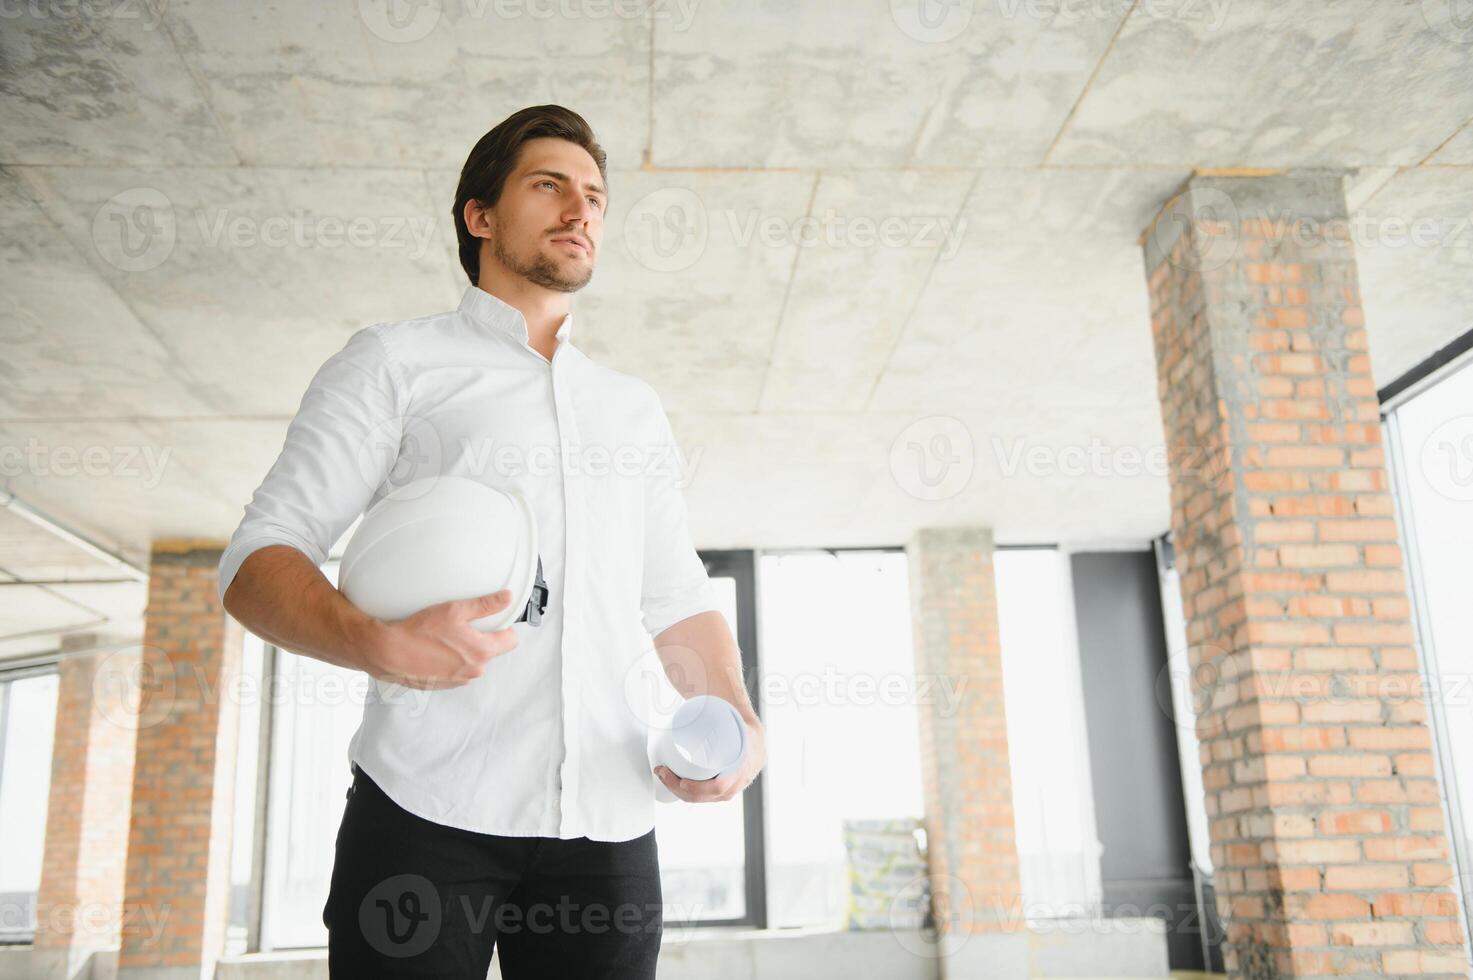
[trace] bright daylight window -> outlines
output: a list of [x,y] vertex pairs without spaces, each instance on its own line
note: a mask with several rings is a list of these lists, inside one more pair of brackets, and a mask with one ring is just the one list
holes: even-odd
[[1464,366],[1395,405],[1387,414],[1385,428],[1405,556],[1423,665],[1429,725],[1433,728],[1456,862],[1460,868],[1465,917],[1473,930],[1473,692],[1468,684],[1473,672],[1473,562],[1473,434],[1473,363]]
[[[253,636],[246,644],[244,696],[236,785],[236,834],[232,875],[231,950],[244,949],[250,915],[250,886],[257,861],[262,869],[259,951],[326,946],[328,934],[321,917],[330,882],[336,836],[351,779],[347,746],[361,719],[369,680],[367,674],[289,652],[266,648]],[[267,724],[267,767],[261,780],[257,747],[263,721]],[[264,834],[258,825],[258,786],[265,782]],[[333,561],[322,568],[326,577],[336,586],[338,564]],[[252,847],[265,848],[258,858]]]
[[843,927],[847,907],[848,883],[843,831],[844,820],[922,817],[919,733],[906,556],[902,551],[821,551],[761,555],[758,573],[762,708],[770,758],[764,772],[767,821],[769,926],[776,927],[823,925]]
[[30,942],[36,927],[36,899],[40,881],[51,773],[58,677],[54,667],[0,674],[0,910],[0,943]]
[[1095,824],[1077,636],[1068,555],[1052,548],[997,549],[994,557],[1012,793],[1024,915],[1031,920],[1079,917],[1098,907],[1102,894],[1099,843]]

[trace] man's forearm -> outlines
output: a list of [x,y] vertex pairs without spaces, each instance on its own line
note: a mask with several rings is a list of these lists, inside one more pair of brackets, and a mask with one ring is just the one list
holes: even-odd
[[252,633],[285,649],[346,668],[368,670],[372,642],[380,623],[351,604],[304,553],[287,545],[271,545],[250,553],[224,595],[225,610]]
[[679,693],[687,698],[703,694],[718,696],[733,704],[749,724],[758,727],[761,723],[753,708],[743,680],[740,650],[724,615],[716,611],[708,611],[683,619],[659,633],[654,642],[668,678]]

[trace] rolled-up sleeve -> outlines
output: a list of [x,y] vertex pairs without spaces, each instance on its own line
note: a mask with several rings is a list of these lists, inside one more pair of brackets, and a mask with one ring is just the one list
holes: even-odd
[[652,639],[671,625],[704,611],[719,610],[714,587],[691,539],[684,496],[679,484],[683,475],[674,435],[667,415],[657,396],[654,404],[655,456],[645,478],[643,572],[640,604],[645,629]]
[[221,600],[245,559],[254,551],[272,544],[286,544],[304,553],[318,566],[325,562],[332,544],[364,510],[395,464],[402,435],[402,414],[394,364],[376,327],[361,328],[315,372],[287,429],[283,448],[252,497],[218,564],[217,585]]

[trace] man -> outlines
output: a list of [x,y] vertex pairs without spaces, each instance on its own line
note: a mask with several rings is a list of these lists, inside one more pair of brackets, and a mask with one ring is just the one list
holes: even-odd
[[[463,168],[453,210],[468,289],[454,312],[362,328],[319,368],[289,426],[282,453],[257,490],[219,565],[225,609],[254,633],[292,651],[365,672],[375,678],[349,749],[354,778],[336,841],[335,864],[323,918],[329,930],[329,970],[336,977],[485,977],[495,947],[505,978],[653,978],[663,925],[654,821],[655,777],[687,802],[728,800],[752,782],[766,761],[763,731],[742,684],[739,651],[692,543],[673,465],[618,465],[620,450],[672,448],[675,440],[658,395],[644,381],[593,363],[571,343],[570,294],[590,282],[600,249],[608,199],[604,153],[578,114],[551,104],[517,111],[478,141]],[[483,634],[467,624],[509,604],[506,592],[440,603],[400,621],[381,622],[354,607],[318,570],[332,544],[367,507],[409,480],[442,474],[466,476],[524,495],[534,510],[549,596],[542,620]],[[644,649],[638,616],[681,695],[714,694],[735,704],[747,724],[749,752],[739,771],[700,783],[648,765],[645,723],[626,695]]]

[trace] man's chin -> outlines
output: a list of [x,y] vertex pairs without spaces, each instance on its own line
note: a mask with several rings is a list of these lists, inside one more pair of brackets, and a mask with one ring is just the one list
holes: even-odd
[[581,256],[563,254],[558,257],[559,261],[552,262],[550,269],[546,269],[548,279],[557,280],[563,284],[557,288],[570,292],[580,289],[590,281],[594,271],[592,262]]
[[592,267],[574,270],[552,269],[539,270],[541,274],[534,274],[527,277],[532,281],[549,289],[564,292],[575,292],[587,285],[591,280],[593,272]]

